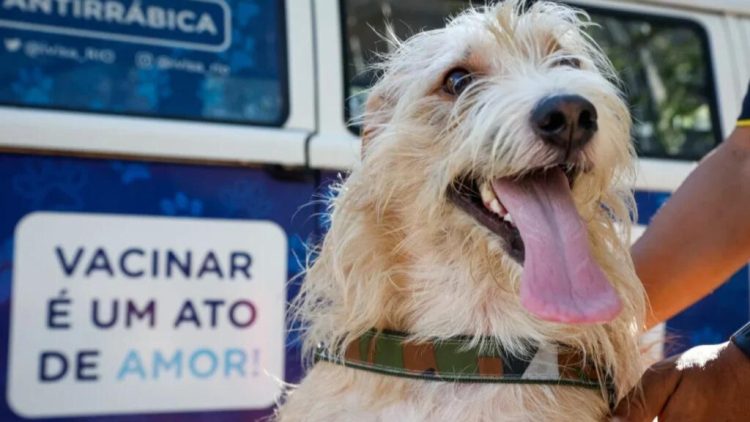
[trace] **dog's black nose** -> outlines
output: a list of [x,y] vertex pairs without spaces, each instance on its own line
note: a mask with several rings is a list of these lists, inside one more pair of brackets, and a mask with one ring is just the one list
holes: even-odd
[[577,95],[560,95],[544,98],[532,111],[531,121],[533,129],[545,142],[563,150],[568,154],[582,149],[591,139],[598,129],[596,108],[589,100]]

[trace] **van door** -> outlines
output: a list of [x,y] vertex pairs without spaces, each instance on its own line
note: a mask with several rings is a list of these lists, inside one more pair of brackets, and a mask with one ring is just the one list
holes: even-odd
[[0,290],[0,372],[5,394],[0,401],[0,419],[87,420],[115,415],[125,421],[189,420],[255,420],[269,415],[285,381],[300,378],[299,354],[293,340],[285,337],[286,302],[295,292],[285,281],[299,272],[305,241],[317,231],[310,202],[317,176],[306,168],[306,141],[315,130],[312,13],[309,2],[263,0],[105,1],[67,2],[3,2],[0,6]]

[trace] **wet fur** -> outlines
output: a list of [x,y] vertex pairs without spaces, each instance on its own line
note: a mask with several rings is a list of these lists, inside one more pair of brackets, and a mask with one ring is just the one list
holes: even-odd
[[[633,200],[629,189],[633,151],[630,139],[630,116],[618,90],[610,63],[582,30],[590,23],[583,13],[545,1],[526,7],[520,1],[510,0],[495,6],[468,10],[451,21],[446,28],[420,33],[402,43],[394,41],[394,51],[382,61],[382,77],[372,90],[364,123],[367,142],[363,160],[343,182],[331,202],[331,227],[308,271],[295,312],[306,328],[304,350],[308,355],[316,344],[343,345],[372,327],[402,330],[419,339],[465,335],[490,336],[507,350],[523,355],[526,340],[575,345],[596,362],[600,373],[612,376],[620,396],[633,386],[642,371],[637,340],[644,312],[644,294],[628,252]],[[518,292],[521,267],[505,254],[501,240],[448,201],[445,194],[453,180],[467,172],[484,179],[511,175],[555,162],[557,155],[534,136],[527,120],[533,106],[545,97],[559,92],[586,96],[598,108],[600,129],[585,154],[594,167],[577,181],[573,193],[576,206],[587,225],[593,253],[623,300],[624,310],[616,320],[602,325],[564,325],[538,320],[520,306]],[[300,386],[289,392],[276,417],[283,421],[379,421],[602,420],[608,409],[604,393],[573,387],[514,385],[472,385],[417,381],[374,374],[321,362],[310,369]],[[481,76],[456,100],[440,89],[447,72],[458,65]],[[581,70],[558,65],[567,56],[581,61]]]

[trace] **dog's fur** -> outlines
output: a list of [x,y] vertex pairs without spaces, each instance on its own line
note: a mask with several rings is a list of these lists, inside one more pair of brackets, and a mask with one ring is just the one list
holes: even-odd
[[[344,345],[370,328],[393,329],[410,333],[416,340],[468,335],[490,337],[512,353],[525,354],[525,340],[573,345],[595,361],[600,372],[611,377],[621,397],[642,374],[637,339],[644,312],[644,295],[628,252],[633,197],[626,187],[633,170],[629,112],[620,95],[611,65],[584,30],[590,23],[584,13],[546,1],[527,6],[520,0],[509,0],[494,6],[468,10],[454,19],[443,29],[422,32],[402,43],[395,42],[393,52],[382,62],[382,76],[371,92],[364,123],[367,142],[362,163],[354,169],[331,203],[331,226],[306,277],[296,311],[306,326],[305,349],[308,353],[317,344]],[[529,122],[530,111],[542,98],[559,93],[583,95],[598,108],[600,129],[583,153],[594,167],[577,180],[572,193],[577,209],[587,225],[593,254],[625,304],[622,313],[608,324],[568,325],[542,321],[529,314],[519,303],[518,290],[522,267],[507,255],[499,238],[451,203],[445,196],[454,179],[467,172],[482,177],[499,177],[554,163],[555,154],[533,134]],[[608,410],[605,394],[577,387],[538,385],[455,384],[390,377],[321,362],[312,367],[300,386],[289,394],[276,417],[282,421],[493,420],[601,420]],[[446,95],[441,88],[446,72],[460,65],[480,76],[458,99]],[[580,69],[557,65],[566,57],[580,60]]]

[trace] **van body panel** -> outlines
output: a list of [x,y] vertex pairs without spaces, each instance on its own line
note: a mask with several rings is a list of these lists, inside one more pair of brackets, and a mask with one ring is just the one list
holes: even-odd
[[117,157],[158,158],[164,160],[216,161],[236,164],[259,163],[269,163],[297,166],[305,166],[304,144],[310,132],[306,130],[257,127],[220,123],[187,122],[128,116],[97,116],[89,114],[47,110],[36,110],[21,108],[0,107],[0,126],[5,128],[0,134],[0,148],[10,150],[35,150],[112,156]]
[[346,95],[344,91],[344,72],[343,45],[340,6],[338,0],[313,0],[316,19],[315,33],[316,37],[317,73],[317,84],[319,88],[318,102],[319,130],[309,140],[309,166],[318,169],[341,169],[350,168],[359,158],[360,140],[347,127],[344,109],[344,99]]
[[[7,397],[0,401],[0,420],[20,421],[24,412],[13,408],[11,389],[7,376],[13,287],[25,274],[14,272],[16,229],[25,217],[40,211],[154,217],[193,221],[269,222],[283,229],[287,250],[277,251],[286,261],[289,282],[285,297],[258,306],[289,310],[289,302],[298,292],[309,246],[320,241],[327,227],[326,202],[332,186],[360,161],[361,140],[346,120],[345,0],[285,0],[284,32],[288,110],[280,127],[210,121],[115,115],[0,105],[0,274],[0,370]],[[720,139],[730,133],[750,76],[750,5],[741,0],[573,0],[572,4],[601,10],[687,20],[706,31],[711,64],[711,88],[717,95]],[[667,345],[651,349],[656,357],[695,345],[722,342],[750,316],[748,270],[744,267],[716,292],[655,330],[652,339],[661,343],[669,331]],[[639,236],[662,205],[697,165],[696,159],[639,158],[635,191],[639,217],[632,236]],[[270,415],[274,409],[249,407],[196,410],[192,405],[159,413],[120,414],[114,418],[124,421],[212,420],[223,421],[257,420]],[[299,328],[291,321],[284,335],[284,382],[296,383],[304,373],[299,354]],[[106,421],[113,417],[105,413],[95,416],[63,414],[48,420]],[[177,381],[165,390],[197,394],[201,391]],[[135,237],[150,239],[147,229],[136,229]],[[206,2],[236,7],[232,1],[211,0]],[[81,340],[81,347],[97,347],[96,341]],[[0,39],[0,52],[15,41]],[[38,374],[29,374],[29,382],[36,382]],[[80,293],[73,285],[66,294]],[[236,13],[252,13],[251,6]],[[166,244],[172,239],[156,239]],[[226,383],[226,390],[237,389]]]

